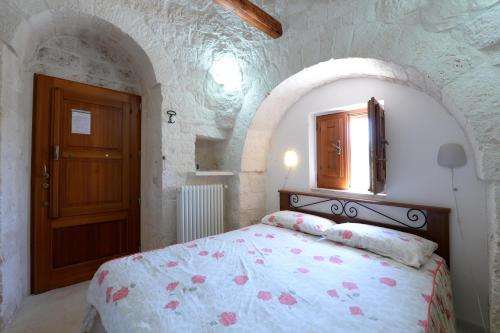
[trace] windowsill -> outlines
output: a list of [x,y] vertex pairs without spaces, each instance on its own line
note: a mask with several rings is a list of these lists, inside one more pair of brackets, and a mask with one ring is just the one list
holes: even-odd
[[331,193],[337,194],[345,196],[347,195],[355,197],[361,199],[372,199],[376,198],[378,199],[382,199],[386,197],[386,193],[373,194],[372,192],[354,189],[344,190],[339,190],[323,188],[312,187],[310,191],[327,194],[333,194]]

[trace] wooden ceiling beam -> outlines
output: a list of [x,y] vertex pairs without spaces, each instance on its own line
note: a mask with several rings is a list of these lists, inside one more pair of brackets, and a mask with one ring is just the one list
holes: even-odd
[[281,23],[266,12],[248,0],[214,0],[214,2],[233,12],[242,19],[246,21],[267,34],[271,37],[276,39],[282,36],[283,32]]

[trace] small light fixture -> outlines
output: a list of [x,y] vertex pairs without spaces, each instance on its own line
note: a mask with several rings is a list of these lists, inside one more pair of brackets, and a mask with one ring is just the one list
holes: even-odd
[[209,71],[214,81],[223,86],[225,92],[229,94],[234,94],[238,92],[241,88],[242,82],[241,70],[237,60],[232,54],[225,54],[215,59],[215,60]]
[[297,166],[298,162],[298,158],[297,153],[293,150],[287,150],[284,156],[284,165],[289,169],[295,168]]
[[449,143],[443,145],[439,148],[437,160],[438,164],[443,167],[449,168],[451,172],[452,189],[455,193],[459,190],[455,187],[454,169],[465,165],[467,161],[465,151],[462,145],[454,143]]
[[450,143],[442,145],[439,149],[438,156],[438,164],[441,166],[453,169],[464,166],[467,161],[465,151],[461,144]]
[[285,189],[291,170],[295,168],[298,164],[298,157],[297,153],[293,150],[287,150],[284,156],[284,164],[287,169],[287,171],[282,188]]

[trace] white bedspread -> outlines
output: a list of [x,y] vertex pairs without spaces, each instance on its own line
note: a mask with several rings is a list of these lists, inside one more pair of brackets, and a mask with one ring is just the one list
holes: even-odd
[[443,260],[436,255],[421,269],[417,270],[365,251],[339,245],[327,240],[290,230],[261,224],[197,241],[114,260],[102,265],[92,280],[87,297],[89,303],[98,311],[107,333],[160,332],[383,332],[454,332],[454,322],[449,275]]

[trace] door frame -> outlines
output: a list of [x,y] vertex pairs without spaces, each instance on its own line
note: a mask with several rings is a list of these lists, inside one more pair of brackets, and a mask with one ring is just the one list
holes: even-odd
[[[39,74],[34,74],[33,101],[32,151],[31,160],[31,175],[30,194],[31,198],[30,235],[31,270],[30,275],[31,293],[36,294],[58,287],[51,284],[50,274],[52,270],[49,265],[52,257],[51,234],[46,232],[49,228],[43,226],[49,223],[48,209],[42,206],[43,201],[49,201],[50,192],[41,188],[45,180],[42,176],[43,164],[47,165],[49,175],[51,172],[51,165],[52,155],[50,144],[51,111],[55,100],[53,92],[59,86],[64,85],[64,89],[71,91],[72,87],[78,88],[79,93],[83,88],[88,94],[99,95],[99,91],[112,93],[130,97],[130,117],[131,121],[130,134],[130,214],[135,222],[127,226],[127,255],[140,251],[140,225],[141,165],[141,97],[133,94],[71,81]],[[77,274],[69,274],[64,277],[64,286],[84,281],[89,279],[88,274],[78,273],[78,267],[91,267],[96,270],[104,262],[124,254],[120,254],[76,264],[70,266],[77,269]],[[38,251],[49,254],[44,257],[34,255]]]

